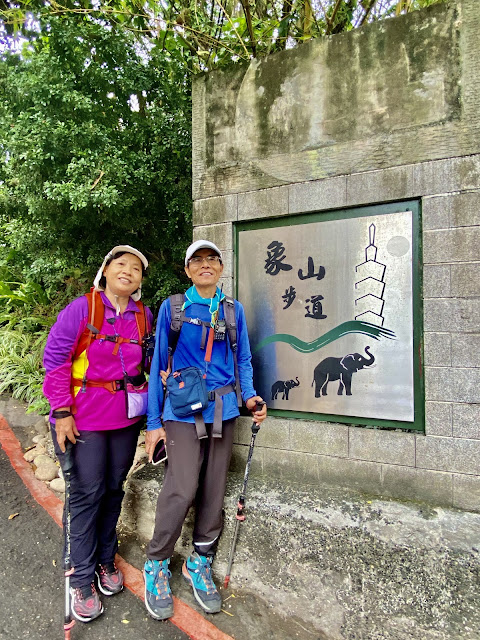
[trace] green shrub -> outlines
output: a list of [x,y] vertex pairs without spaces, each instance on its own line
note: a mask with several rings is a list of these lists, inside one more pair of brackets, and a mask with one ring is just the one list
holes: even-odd
[[48,332],[44,330],[34,333],[30,333],[20,330],[10,329],[6,327],[0,327],[0,393],[7,392],[12,393],[13,397],[28,403],[28,412],[48,413],[49,406],[42,392],[42,387],[44,376],[42,361],[43,352]]

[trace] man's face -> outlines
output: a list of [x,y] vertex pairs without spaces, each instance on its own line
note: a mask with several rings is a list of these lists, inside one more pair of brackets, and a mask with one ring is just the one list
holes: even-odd
[[217,284],[223,271],[223,265],[219,260],[219,256],[212,249],[206,248],[202,248],[195,252],[189,261],[185,269],[186,274],[191,280],[194,285],[202,287],[208,286],[213,287]]

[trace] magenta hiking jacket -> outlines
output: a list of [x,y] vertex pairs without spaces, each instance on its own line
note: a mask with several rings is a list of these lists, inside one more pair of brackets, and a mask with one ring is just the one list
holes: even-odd
[[[84,392],[80,387],[72,387],[72,378],[82,379],[85,373],[88,380],[103,382],[123,379],[122,355],[126,372],[130,376],[138,375],[141,371],[142,349],[140,345],[123,343],[117,355],[112,353],[116,343],[104,340],[93,340],[88,349],[75,360],[76,346],[88,322],[88,301],[84,295],[76,299],[61,311],[50,331],[45,348],[43,364],[46,370],[43,391],[53,410],[63,406],[75,407],[76,411],[74,417],[78,430],[110,430],[126,427],[137,422],[139,418],[127,419],[125,394],[123,390],[113,393],[102,387],[86,387]],[[124,338],[139,339],[135,313],[141,313],[131,297],[124,313],[116,316],[115,308],[102,291],[101,297],[106,309],[100,334],[112,335],[116,333]],[[148,326],[152,326],[153,317],[150,309],[146,308]],[[113,325],[109,321],[115,319]]]

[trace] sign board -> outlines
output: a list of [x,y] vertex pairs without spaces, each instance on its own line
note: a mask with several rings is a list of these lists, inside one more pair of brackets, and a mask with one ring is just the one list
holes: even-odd
[[251,342],[256,389],[267,401],[270,408],[313,414],[401,422],[408,428],[415,419],[414,332],[414,258],[416,254],[414,231],[417,219],[412,207],[388,205],[386,213],[379,207],[347,214],[303,216],[268,222],[269,226],[238,227],[237,239],[238,299],[244,304]]

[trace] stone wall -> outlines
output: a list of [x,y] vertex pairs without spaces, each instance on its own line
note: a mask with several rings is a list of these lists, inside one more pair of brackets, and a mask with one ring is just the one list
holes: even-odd
[[[346,484],[368,493],[480,511],[480,319],[480,13],[477,0],[448,3],[310,44],[243,66],[198,77],[194,82],[194,238],[212,239],[225,253],[224,290],[234,291],[233,235],[235,222],[418,198],[422,212],[425,406],[426,434],[372,429],[303,420],[270,418],[258,437],[254,463],[260,475],[293,478],[308,483],[326,481]],[[244,417],[238,424],[234,462],[241,469],[246,456],[250,421]]]

